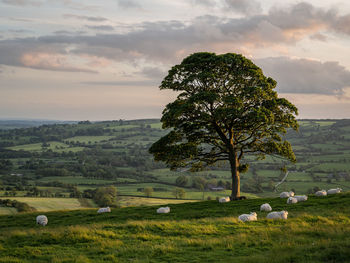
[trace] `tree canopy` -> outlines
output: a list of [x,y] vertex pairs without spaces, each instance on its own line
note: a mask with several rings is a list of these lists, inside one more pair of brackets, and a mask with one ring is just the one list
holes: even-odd
[[248,166],[242,162],[244,154],[254,154],[259,158],[264,158],[265,154],[280,156],[295,163],[296,159],[290,143],[282,137],[288,127],[297,130],[298,126],[296,119],[297,109],[294,105],[284,98],[279,98],[277,93],[274,89],[277,83],[272,78],[264,76],[262,70],[251,61],[243,56],[238,54],[230,53],[219,55],[212,53],[201,52],[192,54],[183,60],[181,64],[172,67],[160,85],[160,89],[170,89],[179,93],[175,101],[168,104],[164,110],[161,120],[165,129],[170,129],[169,133],[161,138],[150,147],[149,151],[153,154],[156,161],[163,161],[172,169],[183,167],[190,167],[193,171],[202,169],[207,166],[211,166],[220,161],[226,161],[230,163],[232,179],[232,192],[231,199],[236,199],[240,197],[240,181],[239,172],[245,170]]

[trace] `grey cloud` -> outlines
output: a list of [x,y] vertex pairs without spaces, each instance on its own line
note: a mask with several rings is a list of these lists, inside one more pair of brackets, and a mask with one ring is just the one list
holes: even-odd
[[10,31],[8,32],[17,33],[31,33],[35,31],[24,29],[11,29],[7,31]]
[[326,38],[328,37],[320,33],[316,33],[316,34],[310,36],[310,39],[316,40],[324,42],[326,42],[328,38]]
[[334,21],[333,28],[336,30],[334,31],[340,32],[345,34],[350,35],[350,14],[348,15],[346,15],[339,18],[338,20]]
[[89,16],[78,15],[70,14],[64,14],[63,17],[66,18],[70,19],[70,18],[74,19],[83,20],[94,22],[104,22],[109,20],[103,17]]
[[102,31],[113,31],[114,29],[114,27],[113,26],[105,25],[85,25],[85,27],[93,30]]
[[216,1],[214,0],[192,0],[192,4],[195,5],[200,5],[208,7],[212,7],[216,5]]
[[[36,38],[21,38],[23,39],[7,40],[0,41],[0,64],[3,65],[25,67],[42,70],[58,71],[71,72],[76,72],[97,73],[97,71],[92,70],[84,68],[76,67],[63,64],[59,60],[55,60],[53,64],[48,62],[42,61],[37,61],[36,63],[27,65],[24,61],[23,58],[24,55],[40,53],[51,54],[55,55],[56,54],[65,55],[67,54],[65,45],[58,43],[52,43],[48,40],[41,41]],[[33,55],[31,58],[35,58],[37,56]]]
[[53,34],[57,35],[61,35],[66,36],[64,35],[70,36],[68,35],[72,36],[83,35],[88,33],[85,31],[73,31],[61,30],[57,30],[59,31],[54,31]]
[[94,11],[100,8],[98,6],[82,4],[83,1],[78,2],[80,1],[66,0],[47,0],[47,3],[51,3],[50,2],[61,4],[66,7],[77,10],[83,10]]
[[142,69],[140,73],[148,78],[153,79],[155,79],[160,80],[166,76],[166,71],[159,69],[161,68],[155,67],[146,67]]
[[43,3],[41,1],[25,0],[2,0],[1,2],[5,4],[17,6],[41,6]]
[[92,81],[82,82],[80,83],[86,85],[103,86],[110,86],[121,87],[140,86],[158,86],[159,84],[160,83],[154,80],[147,80],[139,81],[127,80],[125,81],[110,81],[102,82],[104,81],[97,82],[99,81]]
[[[215,45],[226,45],[232,53],[247,45],[252,48],[270,47],[277,44],[294,44],[301,39],[316,35],[325,29],[316,29],[320,25],[327,26],[329,30],[340,30],[344,18],[336,14],[333,10],[325,11],[304,3],[300,3],[286,10],[281,10],[283,17],[279,16],[276,9],[271,10],[268,14],[241,18],[225,19],[214,16],[206,16],[198,17],[189,24],[180,21],[150,22],[135,25],[134,29],[124,33],[116,33],[89,35],[74,34],[70,35],[61,34],[36,38],[25,38],[0,41],[0,64],[21,66],[21,56],[26,53],[34,51],[52,53],[82,55],[91,55],[117,61],[127,60],[133,62],[139,59],[146,59],[152,62],[174,63],[184,56],[197,51],[215,51]],[[292,34],[293,30],[297,31],[296,35]]]
[[286,57],[279,57],[275,58],[260,59],[255,61],[263,70],[265,75],[274,78],[277,82],[278,91],[284,93],[293,93],[316,94],[339,95],[344,94],[344,89],[350,86],[350,71],[348,70],[337,62],[333,62],[329,61],[324,63],[317,61],[305,59],[293,59]]
[[254,0],[224,0],[225,4],[225,9],[227,8],[230,10],[247,15],[252,15],[263,12],[261,6],[259,2]]
[[317,8],[310,4],[305,2],[301,2],[294,5],[287,9],[273,8],[270,10],[267,18],[270,23],[284,30],[304,28],[307,28],[325,24],[326,25],[331,25],[336,18],[337,20],[337,14],[336,10],[332,9],[326,11],[320,8]]
[[11,17],[10,19],[9,17],[9,20],[23,22],[32,22],[34,21],[30,19],[20,18],[15,18]]
[[141,8],[141,6],[137,1],[133,0],[117,0],[118,4],[118,6],[126,9],[137,8]]

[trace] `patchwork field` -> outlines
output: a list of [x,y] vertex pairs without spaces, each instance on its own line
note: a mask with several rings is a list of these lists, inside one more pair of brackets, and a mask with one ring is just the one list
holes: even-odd
[[[152,143],[168,132],[161,129],[162,124],[156,119],[149,120],[90,122],[88,121],[70,124],[45,125],[39,127],[13,130],[0,130],[0,197],[4,198],[28,196],[51,197],[63,196],[76,198],[101,187],[114,185],[120,195],[135,195],[141,199],[132,199],[122,204],[139,205],[141,200],[147,204],[152,202],[146,198],[143,189],[147,187],[153,189],[151,197],[174,199],[174,189],[179,188],[185,191],[185,199],[205,200],[230,195],[231,176],[227,163],[220,163],[218,167],[210,167],[205,171],[193,173],[186,169],[171,171],[163,164],[154,161],[148,150]],[[350,141],[347,137],[350,133],[350,120],[301,120],[299,133],[289,131],[286,136],[293,146],[298,162],[294,164],[267,155],[264,160],[258,160],[253,156],[248,156],[242,161],[249,164],[249,171],[241,175],[241,193],[249,198],[278,196],[279,192],[293,189],[298,194],[309,194],[318,189],[327,189],[340,187],[345,191],[350,190]],[[273,189],[285,174],[280,170],[285,166],[290,171],[287,179],[277,189]],[[219,186],[226,190],[217,192],[210,189]],[[179,177],[185,177],[185,183],[177,182]],[[72,208],[77,208],[73,201]],[[87,194],[89,199],[92,194]]]
[[79,199],[71,198],[52,198],[22,197],[12,197],[8,199],[15,200],[26,203],[39,211],[47,211],[64,210],[68,210],[79,209],[84,208],[78,200]]

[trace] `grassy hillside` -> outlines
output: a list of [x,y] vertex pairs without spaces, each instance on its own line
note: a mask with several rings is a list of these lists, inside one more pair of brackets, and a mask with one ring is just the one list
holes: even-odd
[[[35,217],[40,213],[32,213],[8,216],[0,216],[0,262],[347,262],[350,257],[350,192],[322,198],[310,196],[308,201],[288,206],[285,199],[276,198],[254,199],[221,204],[215,201],[210,201],[170,205],[171,209],[170,214],[156,214],[156,207],[139,207],[114,209],[109,214],[97,214],[95,209],[74,211],[48,212],[49,224],[45,227],[35,226]],[[272,221],[264,219],[267,213],[259,212],[259,206],[268,201],[275,211],[286,210],[290,213],[287,221]],[[247,213],[251,211],[258,212],[258,221],[243,223],[237,221],[237,216],[242,213]]]

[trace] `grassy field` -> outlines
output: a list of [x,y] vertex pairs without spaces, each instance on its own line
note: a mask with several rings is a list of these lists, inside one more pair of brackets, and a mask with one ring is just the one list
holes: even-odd
[[39,152],[49,150],[51,150],[55,152],[70,152],[68,151],[76,152],[81,151],[85,148],[83,147],[73,147],[61,142],[48,142],[49,146],[47,147],[42,147],[42,143],[28,144],[20,145],[11,147],[7,147],[7,149],[17,151],[21,150],[25,151],[34,152]]
[[84,208],[78,200],[79,199],[71,198],[48,198],[28,197],[8,197],[8,199],[15,200],[26,203],[39,211],[47,211],[62,210],[66,210],[79,209]]
[[17,209],[12,207],[0,207],[0,215],[6,215],[15,214],[17,213]]
[[[0,216],[0,262],[171,262],[340,262],[348,262],[350,254],[350,193],[320,198],[310,196],[309,201],[287,206],[285,199],[254,199],[221,204],[216,201],[211,201],[180,204],[170,204],[171,212],[167,214],[157,214],[155,210],[160,206],[139,207],[112,209],[111,213],[97,214],[95,209],[54,212],[48,212],[49,224],[45,227],[35,226],[35,218],[38,213],[32,213],[8,216]],[[258,212],[260,204],[269,202],[275,211],[285,210],[289,211],[288,220],[279,220],[273,221],[265,219],[266,212]],[[258,214],[258,221],[243,223],[237,220],[237,215],[255,210]]]
[[118,203],[121,207],[138,206],[146,206],[159,205],[176,204],[190,202],[198,202],[198,200],[186,200],[166,199],[160,199],[154,198],[138,197],[122,196],[118,198]]

